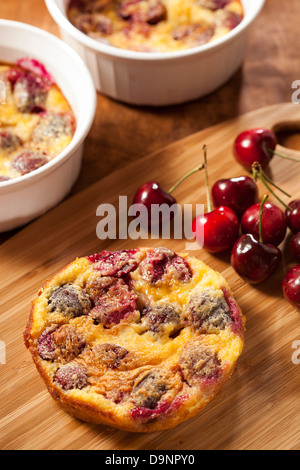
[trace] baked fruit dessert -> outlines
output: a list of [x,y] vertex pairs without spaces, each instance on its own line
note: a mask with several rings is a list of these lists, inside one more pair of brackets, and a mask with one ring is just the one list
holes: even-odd
[[36,366],[53,398],[67,411],[83,421],[106,424],[117,428],[134,432],[148,432],[169,429],[194,416],[210,401],[229,378],[242,351],[244,342],[244,318],[224,278],[219,274],[194,257],[184,254],[180,255],[166,248],[140,248],[140,249],[111,252],[106,251],[92,256],[77,259],[48,281],[33,303],[29,321],[24,336],[26,345],[31,353]]
[[244,16],[241,0],[71,0],[68,9],[68,18],[75,27],[92,38],[120,48],[145,52],[162,52],[183,50],[205,44],[225,35],[240,24]]
[[72,140],[76,126],[75,116],[69,104],[54,80],[42,64],[35,60],[26,58],[20,60],[15,64],[0,63],[0,82],[1,86],[0,107],[0,183],[15,178],[28,174],[46,164],[64,150]]

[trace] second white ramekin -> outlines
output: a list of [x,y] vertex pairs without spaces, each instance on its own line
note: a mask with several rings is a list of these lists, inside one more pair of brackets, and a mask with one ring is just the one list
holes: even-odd
[[59,26],[61,37],[79,53],[91,71],[97,90],[110,97],[131,104],[139,105],[162,106],[177,104],[196,99],[214,91],[223,84],[236,72],[243,62],[245,56],[249,29],[261,10],[265,0],[242,0],[245,11],[245,17],[241,24],[227,35],[208,44],[184,51],[165,53],[151,53],[137,52],[120,49],[98,42],[76,29],[69,21],[66,15],[66,11],[69,0],[45,0],[48,9],[53,18]]
[[26,175],[0,184],[0,232],[8,231],[26,224],[55,206],[67,195],[80,173],[84,145],[84,141],[93,123],[96,110],[97,97],[92,77],[83,61],[68,45],[54,36],[38,28],[22,23],[6,20],[0,20],[0,61],[13,63],[22,58],[26,57],[33,58],[43,63],[53,77],[65,96],[68,100],[76,116],[77,126],[75,134],[69,146],[58,156],[42,167]]

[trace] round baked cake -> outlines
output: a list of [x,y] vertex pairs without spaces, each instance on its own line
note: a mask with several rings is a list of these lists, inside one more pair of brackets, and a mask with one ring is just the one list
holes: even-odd
[[229,378],[242,351],[244,343],[244,318],[225,279],[198,259],[186,254],[178,254],[166,248],[138,248],[140,249],[106,252],[77,259],[48,281],[33,304],[24,338],[38,370],[45,382],[51,395],[67,411],[78,418],[89,422],[106,424],[117,428],[134,432],[149,432],[169,429],[194,416],[210,401]]

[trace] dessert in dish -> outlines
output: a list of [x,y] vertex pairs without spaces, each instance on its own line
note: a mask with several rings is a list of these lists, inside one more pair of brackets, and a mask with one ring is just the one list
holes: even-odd
[[106,42],[119,48],[145,52],[163,52],[183,50],[206,44],[225,35],[241,23],[244,15],[241,0],[71,0],[68,10],[68,17],[71,23],[82,32],[95,39]]
[[31,59],[21,59],[15,64],[0,63],[1,100],[0,105],[0,183],[12,179],[25,175],[43,166],[63,151],[70,143],[74,135],[76,124],[75,117],[69,104],[54,80],[41,63]]
[[76,417],[89,422],[99,423],[134,432],[150,432],[171,428],[194,416],[210,401],[229,378],[242,351],[244,343],[244,318],[224,278],[199,260],[186,254],[178,254],[166,248],[140,248],[138,249],[103,253],[77,259],[48,281],[33,304],[28,324],[24,335],[25,343],[52,397],[67,411]]

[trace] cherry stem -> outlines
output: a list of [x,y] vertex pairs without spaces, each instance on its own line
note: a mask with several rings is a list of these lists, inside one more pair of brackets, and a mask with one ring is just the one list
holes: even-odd
[[277,151],[269,149],[267,149],[269,153],[273,153],[272,154],[288,160],[294,161],[296,162],[300,162],[300,159],[296,158],[286,155],[283,154]]
[[266,202],[269,196],[267,195],[265,195],[262,200],[261,203],[260,207],[259,220],[259,242],[262,243],[263,243],[262,227],[262,223],[263,209]]
[[212,211],[212,207],[210,198],[209,183],[208,174],[207,155],[207,146],[205,145],[203,146],[204,158],[205,176],[206,182],[206,186],[207,204],[207,211],[210,212]]
[[267,182],[271,184],[277,189],[283,193],[285,195],[290,198],[292,197],[292,196],[277,185],[267,176],[265,172],[261,169],[261,173],[264,178]]
[[183,182],[192,175],[197,172],[202,170],[204,168],[204,164],[201,165],[196,167],[192,170],[190,171],[174,184],[170,190],[169,189],[168,194],[170,194]]
[[269,185],[268,182],[270,183],[289,197],[292,197],[287,193],[286,193],[282,190],[276,185],[267,177],[266,176],[258,162],[255,162],[252,166],[253,177],[256,182],[258,177],[261,180],[264,185],[270,192],[286,209],[291,210],[291,208],[277,195]]

